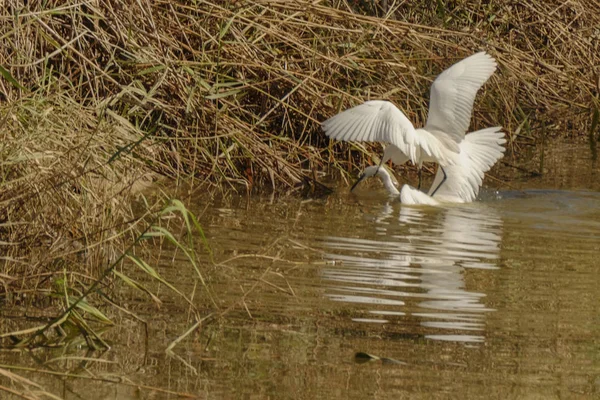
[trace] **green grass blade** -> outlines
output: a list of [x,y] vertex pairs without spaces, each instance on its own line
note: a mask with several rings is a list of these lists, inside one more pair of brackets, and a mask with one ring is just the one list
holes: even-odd
[[[99,310],[95,307],[89,304],[85,298],[77,303],[76,308],[77,308],[96,318],[98,320],[107,324],[113,325],[114,323]],[[69,305],[75,304],[78,298],[69,296]]]
[[27,89],[23,86],[11,75],[9,71],[4,68],[5,67],[0,66],[0,75],[1,75],[10,83],[15,87],[22,90],[26,91]]

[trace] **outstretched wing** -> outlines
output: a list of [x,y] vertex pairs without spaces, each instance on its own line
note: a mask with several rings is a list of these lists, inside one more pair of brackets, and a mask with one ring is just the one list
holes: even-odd
[[429,112],[425,129],[431,132],[436,131],[446,133],[456,141],[460,143],[469,128],[474,100],[478,91],[494,72],[497,66],[496,61],[489,55],[484,52],[479,52],[455,64],[440,74],[433,83],[431,87]]
[[[483,182],[484,174],[503,156],[505,149],[503,145],[506,141],[500,127],[492,127],[467,134],[459,146],[460,150],[459,158],[455,165],[443,167],[448,177],[435,194],[435,198],[441,201],[445,200],[457,202],[471,202],[475,200]],[[444,176],[439,168],[429,193],[436,189]]]
[[445,158],[445,153],[442,144],[433,135],[417,133],[413,125],[403,113],[389,101],[377,100],[372,100],[344,111],[323,122],[322,127],[329,138],[345,141],[353,141],[384,142],[393,144],[414,163],[418,162],[422,152],[431,157],[440,158]]

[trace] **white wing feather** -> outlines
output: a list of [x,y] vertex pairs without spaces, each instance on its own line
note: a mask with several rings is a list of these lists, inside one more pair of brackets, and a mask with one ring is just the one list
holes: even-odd
[[322,123],[322,127],[328,137],[344,141],[379,142],[392,143],[412,159],[417,156],[416,149],[412,144],[419,141],[416,137],[414,126],[402,112],[390,102],[386,101],[375,100],[367,102],[344,111],[330,118]]
[[409,158],[414,163],[418,163],[424,155],[435,159],[444,164],[452,164],[452,159],[444,145],[431,133],[421,130],[417,133],[413,125],[403,113],[389,101],[377,100],[372,100],[344,111],[330,118],[322,123],[322,127],[328,137],[343,141],[376,142],[383,142],[390,143]]
[[[503,156],[505,149],[503,145],[506,141],[500,127],[491,127],[467,134],[460,144],[460,156],[455,165],[444,167],[447,176],[446,180],[433,196],[440,201],[463,202],[470,202],[475,200],[483,182],[484,174]],[[430,190],[430,195],[443,179],[443,172],[439,168]]]
[[437,205],[440,203],[432,197],[427,194],[420,191],[406,184],[402,188],[400,192],[400,200],[402,204],[411,205]]
[[494,72],[497,66],[496,61],[489,55],[484,52],[479,52],[455,64],[440,74],[433,83],[431,87],[429,112],[425,129],[431,132],[436,131],[445,133],[451,136],[455,141],[460,142],[469,128],[474,100],[478,91]]

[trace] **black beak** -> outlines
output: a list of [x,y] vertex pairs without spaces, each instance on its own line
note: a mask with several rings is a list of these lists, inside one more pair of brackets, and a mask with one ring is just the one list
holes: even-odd
[[365,177],[365,174],[361,174],[359,177],[359,179],[355,182],[353,186],[352,186],[350,191],[352,192],[357,186]]

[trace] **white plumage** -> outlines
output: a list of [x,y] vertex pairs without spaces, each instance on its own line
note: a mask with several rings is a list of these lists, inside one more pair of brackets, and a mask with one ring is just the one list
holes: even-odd
[[478,91],[494,72],[496,68],[496,62],[492,57],[484,52],[479,52],[455,64],[439,75],[431,86],[429,113],[427,123],[423,129],[415,129],[404,113],[389,101],[372,100],[344,111],[323,122],[322,127],[328,137],[344,141],[377,142],[391,143],[385,149],[382,163],[391,160],[396,164],[402,164],[410,159],[415,165],[421,166],[424,161],[436,161],[442,166],[453,165],[460,150],[458,145],[463,139],[470,123],[473,104]]
[[503,156],[505,149],[503,145],[506,141],[500,127],[492,127],[467,134],[459,145],[460,150],[459,155],[454,165],[445,168],[447,178],[444,184],[436,190],[443,178],[443,171],[438,170],[431,188],[427,194],[420,191],[408,185],[404,185],[400,191],[396,187],[394,181],[385,167],[369,166],[363,172],[353,188],[364,179],[375,175],[379,176],[390,196],[399,196],[402,203],[415,205],[420,204],[437,205],[441,203],[467,203],[475,200],[483,182],[484,174]]
[[400,192],[400,199],[401,203],[409,205],[431,205],[435,206],[440,204],[436,199],[421,191],[407,184],[404,184]]
[[500,127],[491,127],[467,134],[460,144],[460,153],[457,162],[453,165],[444,168],[447,178],[444,184],[440,186],[443,178],[443,172],[439,168],[430,189],[429,195],[438,187],[434,197],[440,201],[449,202],[470,202],[476,199],[483,181],[484,175],[497,161],[503,157],[505,149],[503,145],[506,141]]

